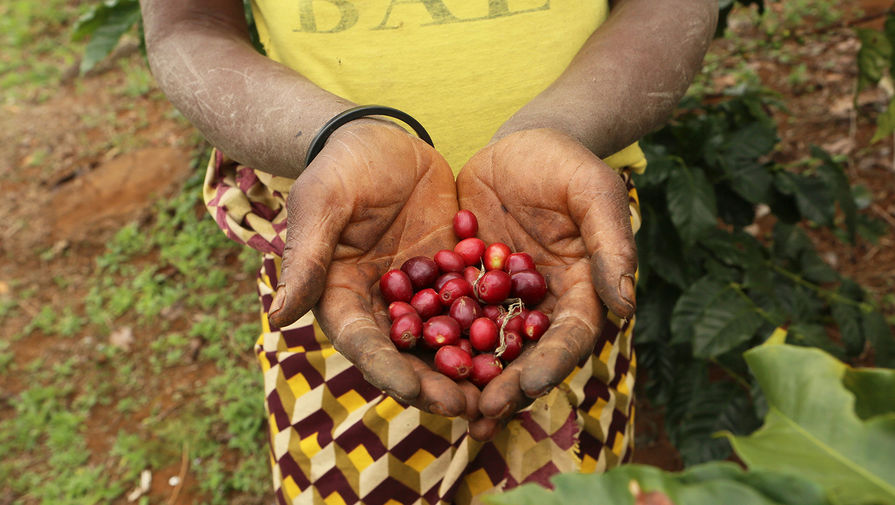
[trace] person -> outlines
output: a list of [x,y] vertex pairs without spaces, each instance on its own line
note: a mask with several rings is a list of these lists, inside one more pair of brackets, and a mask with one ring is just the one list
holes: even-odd
[[[557,0],[255,0],[251,6],[266,56],[251,46],[242,2],[235,0],[140,0],[151,71],[170,100],[215,146],[206,177],[205,200],[210,211],[226,234],[265,253],[258,283],[263,327],[256,349],[264,376],[274,489],[279,503],[469,503],[524,482],[544,483],[557,472],[604,470],[631,459],[635,360],[631,347],[637,258],[633,234],[641,222],[630,174],[646,166],[636,140],[665,122],[698,70],[714,32],[718,8],[715,0],[631,0],[576,2]],[[450,222],[459,207],[477,214],[480,238],[532,254],[548,282],[548,298],[539,306],[552,317],[550,330],[483,389],[446,378],[417,354],[398,352],[387,336],[386,307],[376,288],[380,275],[412,256],[431,255],[456,243]],[[388,105],[412,115],[431,133],[435,148],[387,117],[367,115],[336,127],[312,162],[305,163],[315,135],[331,119],[357,105]]]

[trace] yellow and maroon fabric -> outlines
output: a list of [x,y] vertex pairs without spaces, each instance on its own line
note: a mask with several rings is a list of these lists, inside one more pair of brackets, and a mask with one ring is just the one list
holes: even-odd
[[[442,417],[404,407],[364,381],[361,373],[333,348],[309,314],[288,328],[271,327],[267,316],[277,282],[285,234],[285,205],[288,180],[260,179],[254,171],[216,153],[209,164],[206,181],[206,203],[211,214],[229,237],[265,253],[257,284],[261,305],[262,332],[255,349],[264,375],[265,403],[269,419],[270,463],[279,504],[396,503],[407,504],[478,503],[481,495],[532,481],[549,487],[548,478],[560,472],[599,472],[631,459],[633,447],[633,390],[636,366],[631,344],[633,322],[611,316],[590,358],[572,373],[561,386],[518,414],[493,442],[478,443],[467,436],[466,420]],[[619,171],[628,186],[632,226],[640,228],[639,201],[627,169]]]

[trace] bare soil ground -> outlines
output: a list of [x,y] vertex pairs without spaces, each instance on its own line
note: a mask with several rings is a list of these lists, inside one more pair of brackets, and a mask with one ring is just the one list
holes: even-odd
[[[20,300],[16,309],[0,319],[0,336],[16,335],[46,308],[83,310],[89,282],[96,273],[96,260],[113,234],[126,223],[151,219],[155,200],[176,194],[190,174],[197,136],[192,128],[174,113],[154,84],[141,93],[111,92],[127,87],[127,68],[145,65],[139,54],[131,54],[102,74],[73,78],[53,86],[46,101],[18,100],[1,104],[0,123],[0,298]],[[895,315],[895,170],[895,147],[891,138],[870,145],[876,118],[888,100],[885,90],[867,90],[854,101],[859,43],[848,21],[867,16],[866,27],[882,19],[872,15],[891,7],[892,1],[863,0],[862,11],[845,12],[840,23],[817,30],[808,18],[777,49],[759,43],[767,34],[747,21],[732,19],[735,38],[719,39],[711,50],[719,64],[711,79],[719,90],[736,82],[734,69],[751,68],[766,85],[780,93],[785,108],[777,112],[781,141],[775,157],[781,162],[797,162],[808,157],[811,144],[846,158],[851,182],[868,187],[874,202],[864,211],[887,223],[888,233],[875,244],[864,242],[849,247],[821,230],[811,234],[829,263],[870,290],[889,316]],[[9,347],[20,371],[40,356],[48,366],[79,355],[80,363],[101,365],[101,358],[89,343],[99,337],[88,330],[61,340],[37,330]],[[659,415],[644,408],[638,419],[639,446],[635,460],[675,470],[681,463],[662,432]],[[160,397],[157,409],[176,409],[173,399],[186,383],[203,380],[216,370],[200,360],[146,383],[146,393]],[[114,403],[93,408],[87,441],[94,458],[101,459],[111,446],[119,428],[128,421],[114,410]],[[187,470],[185,484],[172,489],[167,480],[181,472],[179,464],[158,471],[149,494],[152,503],[190,503],[200,499]],[[16,415],[7,400],[29,386],[31,379],[27,373],[4,373],[0,378],[0,420]],[[229,280],[248,294],[254,291],[252,276],[245,273],[232,254],[220,260]],[[127,313],[115,321],[116,327],[135,327],[134,347],[148,344],[153,336]],[[171,326],[188,324],[189,314],[169,314]],[[0,492],[0,504],[15,499]],[[254,307],[245,314],[246,321],[254,317]],[[128,503],[122,495],[114,503]],[[262,496],[246,503],[264,502]],[[743,41],[752,41],[745,53]]]

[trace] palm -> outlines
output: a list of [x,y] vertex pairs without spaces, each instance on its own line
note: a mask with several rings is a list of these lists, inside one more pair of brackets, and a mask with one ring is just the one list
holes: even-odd
[[535,348],[518,359],[483,392],[481,407],[485,415],[496,415],[508,401],[517,405],[528,397],[538,396],[563,379],[592,349],[604,320],[602,301],[623,316],[629,316],[633,309],[629,302],[619,297],[619,277],[633,272],[636,259],[628,214],[627,194],[619,176],[578,143],[555,132],[543,130],[516,134],[488,147],[470,160],[457,179],[461,207],[473,211],[479,218],[479,236],[487,242],[503,241],[514,250],[530,253],[548,282],[548,295],[538,308],[550,315],[554,323]]
[[378,279],[389,269],[399,267],[406,259],[419,255],[431,256],[440,249],[449,248],[452,242],[451,219],[457,209],[455,185],[448,165],[434,149],[394,127],[359,122],[337,131],[314,161],[297,180],[289,194],[287,241],[280,284],[287,294],[283,308],[270,316],[278,326],[290,323],[312,308],[321,327],[336,348],[361,370],[371,384],[406,402],[427,410],[441,411],[450,415],[473,414],[476,402],[465,386],[455,384],[412,355],[398,352],[388,337],[387,307],[378,290]]

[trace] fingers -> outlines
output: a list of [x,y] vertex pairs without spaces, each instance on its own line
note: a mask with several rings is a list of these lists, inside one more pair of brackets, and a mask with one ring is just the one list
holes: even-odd
[[596,295],[585,276],[585,280],[571,286],[557,302],[550,327],[535,345],[528,348],[485,388],[479,401],[479,408],[486,418],[507,419],[535,399],[548,393],[567,378],[579,363],[585,360],[592,353],[604,320]]
[[[420,380],[414,367],[395,347],[389,338],[376,321],[370,305],[369,286],[364,286],[364,281],[352,286],[349,281],[340,285],[330,286],[323,294],[314,310],[315,316],[322,329],[332,342],[335,349],[342,354],[361,371],[368,382],[406,404],[415,404],[421,392]],[[337,277],[344,276],[335,265],[332,274]]]
[[344,197],[341,186],[333,173],[319,168],[326,163],[326,158],[320,157],[319,165],[312,164],[293,184],[287,202],[287,216],[288,224],[282,266],[276,294],[270,310],[270,322],[278,327],[287,326],[301,317],[316,303],[324,290],[327,271],[341,233],[350,219],[350,205],[333,203]]
[[[461,385],[448,377],[432,369],[430,365],[419,358],[410,354],[403,355],[412,366],[419,379],[420,387],[420,395],[410,404],[424,411],[447,417],[467,416],[469,413],[467,397],[468,393]],[[473,415],[475,412],[475,401],[472,401]]]
[[634,277],[637,266],[637,253],[630,221],[629,201],[626,187],[620,177],[610,168],[594,156],[591,164],[579,167],[573,175],[568,184],[570,213],[579,225],[580,232],[591,261],[591,276],[594,287],[603,302],[616,314],[624,318],[632,317],[636,307],[636,294]]
[[521,363],[522,371],[519,383],[521,389],[530,399],[542,396],[561,383],[575,368],[577,364],[583,361],[592,353],[603,324],[604,316],[598,300],[589,282],[580,282],[569,289],[558,301],[553,313],[550,327],[528,354],[518,358],[525,360]]

